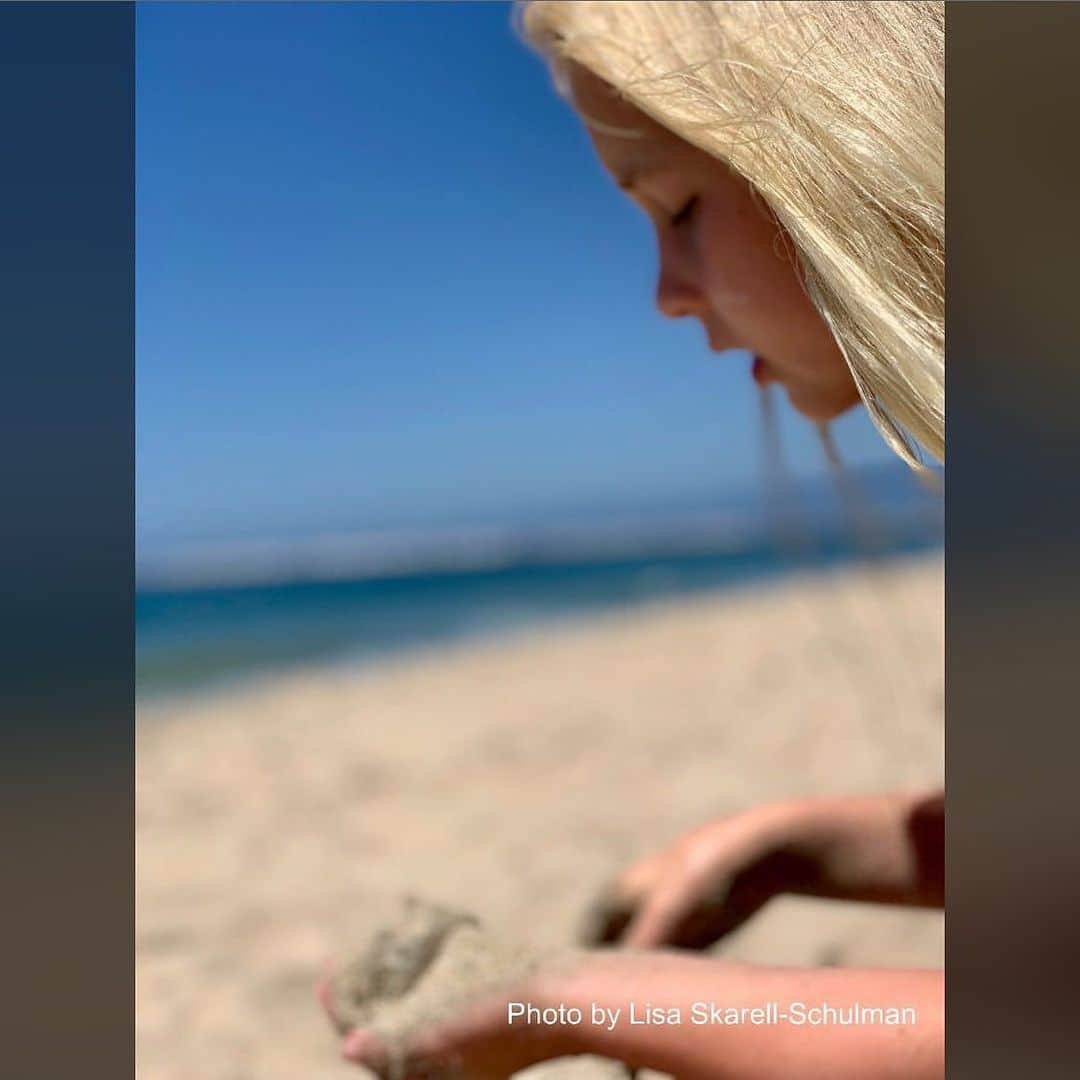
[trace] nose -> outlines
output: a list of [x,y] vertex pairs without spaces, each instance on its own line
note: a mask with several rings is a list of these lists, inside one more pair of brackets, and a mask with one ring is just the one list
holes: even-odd
[[688,316],[703,316],[707,309],[704,297],[685,268],[661,248],[660,261],[656,291],[656,305],[662,315],[671,318],[678,318]]

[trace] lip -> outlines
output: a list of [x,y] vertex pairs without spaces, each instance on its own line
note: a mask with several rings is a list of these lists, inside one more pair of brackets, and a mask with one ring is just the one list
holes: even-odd
[[755,383],[760,386],[765,386],[775,381],[775,378],[769,370],[768,365],[765,359],[759,355],[755,354],[753,360],[751,371],[752,377]]

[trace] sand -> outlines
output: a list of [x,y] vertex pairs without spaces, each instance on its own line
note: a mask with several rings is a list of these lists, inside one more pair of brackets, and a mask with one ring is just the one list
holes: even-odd
[[359,1026],[376,1033],[389,1054],[383,1073],[389,1080],[401,1080],[408,1072],[410,1038],[432,1025],[458,1018],[462,1005],[500,992],[539,971],[570,960],[571,952],[549,954],[488,930],[476,916],[411,896],[405,896],[385,920],[365,927],[365,941],[330,979],[333,1018],[340,1034]]
[[334,1018],[342,1034],[358,1026],[375,1029],[396,1042],[406,1037],[433,1012],[439,1011],[432,988],[447,956],[457,959],[460,942],[465,941],[464,953],[487,954],[501,968],[496,952],[488,947],[478,917],[406,895],[388,920],[365,928],[365,940],[332,976],[331,985]]
[[[329,960],[353,953],[393,912],[404,891],[477,915],[493,932],[548,950],[572,941],[587,903],[619,867],[705,820],[771,799],[803,795],[925,788],[943,776],[943,573],[940,558],[923,558],[878,571],[850,570],[603,616],[497,642],[469,643],[359,671],[316,669],[190,700],[140,705],[137,726],[137,1061],[141,1080],[342,1079],[363,1074],[338,1059],[337,1041],[311,989]],[[938,914],[784,897],[723,943],[722,952],[739,960],[789,964],[940,965],[944,928]],[[595,1078],[624,1076],[616,1065],[580,1059],[530,1070],[528,1076]]]

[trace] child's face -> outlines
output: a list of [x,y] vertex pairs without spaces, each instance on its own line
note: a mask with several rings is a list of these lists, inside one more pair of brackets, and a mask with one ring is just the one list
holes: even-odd
[[702,323],[712,350],[749,349],[755,358],[753,376],[759,383],[778,382],[784,386],[794,407],[811,420],[830,420],[859,401],[855,385],[830,330],[804,292],[790,241],[747,183],[719,160],[679,139],[626,102],[615,98],[609,86],[576,64],[570,69],[574,98],[586,119],[642,133],[633,139],[588,128],[604,167],[654,223],[659,255],[657,306],[669,317],[694,316]]

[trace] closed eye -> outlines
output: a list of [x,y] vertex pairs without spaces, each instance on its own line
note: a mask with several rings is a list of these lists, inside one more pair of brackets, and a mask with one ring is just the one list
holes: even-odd
[[670,218],[670,224],[675,227],[681,226],[690,220],[697,207],[699,199],[696,195],[689,198],[684,205]]

